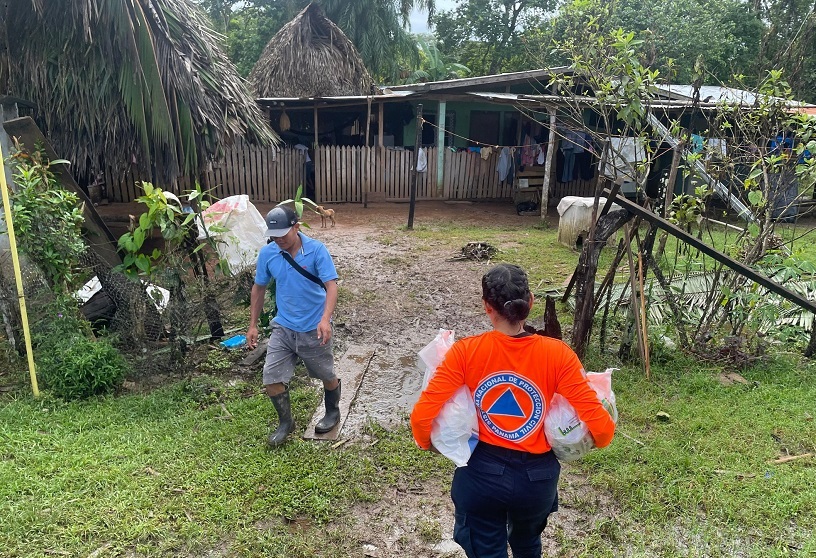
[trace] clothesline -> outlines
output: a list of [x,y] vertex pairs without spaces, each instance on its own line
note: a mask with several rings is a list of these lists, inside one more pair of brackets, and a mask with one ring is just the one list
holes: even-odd
[[[502,147],[508,147],[512,149],[528,147],[530,145],[499,145],[486,143],[452,132],[448,130],[444,130],[445,133],[464,140],[470,143],[478,144],[476,146],[481,146],[490,147],[495,149],[499,149]],[[423,118],[419,118],[423,125],[428,125],[439,130],[441,127],[434,123],[428,121]],[[558,139],[567,140],[565,136],[561,135],[556,131],[555,135]],[[537,142],[531,145],[540,145],[549,142]],[[593,150],[589,150],[593,153],[597,155]]]
[[[477,145],[478,146],[489,147],[498,150],[503,147],[507,147],[511,149],[520,149],[531,146],[526,144],[520,145],[499,145],[482,142],[456,133],[448,130],[444,130],[445,133]],[[419,118],[423,125],[428,125],[438,130],[441,129],[439,125],[428,121],[423,118]],[[585,147],[590,153],[596,157],[600,157],[600,155],[593,145],[588,146],[590,147]],[[555,133],[556,139],[567,141],[571,141],[563,135],[558,133],[557,128]],[[656,152],[655,156],[658,157],[671,150],[670,147]],[[533,143],[532,146],[544,144],[549,142],[541,142],[539,143]]]

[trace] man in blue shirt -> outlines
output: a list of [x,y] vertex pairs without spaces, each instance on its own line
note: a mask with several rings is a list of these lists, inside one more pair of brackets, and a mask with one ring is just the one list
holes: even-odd
[[[248,347],[254,348],[258,341],[258,320],[263,310],[265,292],[269,283],[274,279],[277,313],[272,324],[263,373],[263,383],[279,417],[279,426],[268,438],[269,446],[274,447],[282,445],[295,428],[288,387],[298,357],[303,361],[310,376],[320,379],[324,385],[326,414],[315,427],[315,433],[330,432],[339,422],[340,381],[334,373],[332,347],[332,329],[331,318],[337,302],[337,273],[329,252],[322,243],[301,233],[297,214],[286,206],[277,206],[266,215],[267,235],[272,240],[260,250],[256,266],[255,283],[251,291],[250,320],[247,336]],[[296,269],[294,265],[299,266],[306,274]],[[294,261],[287,261],[286,254]]]

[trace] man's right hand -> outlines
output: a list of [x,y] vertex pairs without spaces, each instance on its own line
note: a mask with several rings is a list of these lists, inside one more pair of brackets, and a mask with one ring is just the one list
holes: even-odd
[[257,326],[249,326],[246,333],[247,345],[250,349],[254,349],[257,345],[258,341],[258,331]]

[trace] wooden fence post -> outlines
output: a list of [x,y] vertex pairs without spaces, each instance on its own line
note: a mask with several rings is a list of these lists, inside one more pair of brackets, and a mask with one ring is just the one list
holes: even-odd
[[413,223],[416,197],[417,171],[419,152],[421,145],[423,116],[423,105],[418,103],[417,107],[416,124],[415,142],[413,158],[413,167],[410,179],[410,205],[408,222],[407,227],[409,230],[413,230]]

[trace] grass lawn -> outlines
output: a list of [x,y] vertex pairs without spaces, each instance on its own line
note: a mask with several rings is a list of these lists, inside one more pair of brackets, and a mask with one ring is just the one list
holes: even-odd
[[[72,403],[24,397],[5,401],[0,410],[0,544],[4,556],[88,555],[104,546],[107,555],[167,556],[198,555],[224,545],[233,556],[358,556],[361,536],[342,519],[355,502],[379,500],[387,487],[450,473],[449,463],[416,450],[405,428],[390,433],[372,426],[375,445],[354,443],[337,448],[296,439],[274,453],[263,446],[270,409],[266,398],[243,385],[228,387],[213,379],[202,378],[162,388],[148,395],[132,395]],[[614,375],[620,415],[619,433],[611,447],[568,466],[569,475],[580,470],[619,512],[586,538],[554,533],[572,556],[624,555],[687,556],[690,547],[699,556],[781,556],[816,553],[816,457],[775,464],[777,457],[816,452],[816,384],[813,366],[785,358],[743,373],[748,383],[724,386],[716,379],[720,371],[677,358],[655,366],[651,381],[638,370],[625,368]],[[317,402],[316,392],[302,386],[295,390],[294,406],[302,423]],[[291,522],[317,527],[303,531],[287,528]]]
[[[320,536],[301,536],[286,527],[289,522],[324,525],[343,516],[351,503],[379,498],[380,489],[404,475],[421,478],[450,468],[444,460],[431,460],[413,447],[405,430],[394,436],[373,427],[371,434],[380,440],[370,452],[360,445],[333,451],[329,445],[294,439],[279,451],[271,452],[265,447],[266,426],[273,413],[267,398],[243,385],[228,387],[206,376],[160,389],[148,395],[134,395],[72,403],[26,397],[4,402],[0,409],[0,546],[3,557],[56,555],[85,556],[103,547],[107,556],[130,550],[141,556],[201,555],[204,551],[226,545],[235,556],[352,556],[360,545],[352,532],[320,528]],[[309,388],[294,389],[293,406],[301,423],[306,422],[317,402],[317,394]]]

